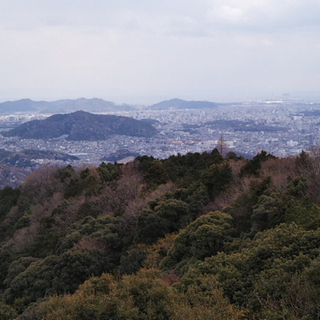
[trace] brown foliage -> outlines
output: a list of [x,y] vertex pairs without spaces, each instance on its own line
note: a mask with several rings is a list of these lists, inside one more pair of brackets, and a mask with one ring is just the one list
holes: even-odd
[[92,238],[93,237],[88,237],[84,239],[83,239],[78,243],[74,245],[74,248],[79,249],[100,249],[104,251],[106,250],[106,246],[104,242],[100,239]]
[[232,171],[234,177],[239,176],[240,172],[241,172],[241,168],[247,163],[247,160],[246,160],[242,159],[244,160],[233,161],[235,160],[230,160],[228,163]]
[[276,191],[280,192],[286,189],[288,183],[290,179],[295,179],[298,175],[295,169],[295,158],[284,158],[274,159],[270,158],[261,164],[261,176],[265,178],[270,176],[272,179],[272,183]]
[[37,224],[33,224],[28,227],[16,230],[15,234],[14,235],[11,239],[11,246],[12,252],[16,253],[23,252],[34,240],[38,232],[38,226]]
[[63,192],[63,186],[57,176],[57,171],[55,167],[51,166],[45,166],[30,174],[24,182],[23,181],[21,192],[21,196],[27,198],[34,204],[43,203],[56,192]]
[[168,274],[162,276],[162,278],[161,278],[165,284],[166,283],[168,286],[172,286],[175,282],[176,283],[180,281],[180,278],[175,274],[174,270],[170,270]]
[[145,197],[148,202],[154,199],[159,198],[168,192],[173,192],[176,190],[176,186],[171,182],[168,182],[168,183],[160,185],[157,189],[153,191],[149,194],[148,193]]
[[68,227],[76,221],[78,217],[78,213],[81,206],[84,202],[83,198],[79,198],[75,199],[69,199],[66,206],[63,211],[59,214],[55,215],[55,226],[59,228],[64,229]]
[[141,174],[137,169],[135,163],[130,163],[120,169],[122,169],[122,177],[118,180],[116,189],[116,193],[120,199],[121,203],[127,203],[135,199],[139,196],[142,191],[143,187],[143,178]]

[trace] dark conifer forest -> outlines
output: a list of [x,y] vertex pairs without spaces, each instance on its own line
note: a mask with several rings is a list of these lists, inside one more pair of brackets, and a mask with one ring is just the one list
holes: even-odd
[[6,187],[0,190],[0,319],[40,320],[111,319],[200,319],[320,319],[320,158],[303,152],[297,157],[277,158],[263,151],[249,161],[230,152],[224,157],[215,149],[211,152],[172,156],[164,160],[142,155],[126,165],[103,163],[98,167],[67,168],[59,169],[45,166],[33,173],[17,188]]

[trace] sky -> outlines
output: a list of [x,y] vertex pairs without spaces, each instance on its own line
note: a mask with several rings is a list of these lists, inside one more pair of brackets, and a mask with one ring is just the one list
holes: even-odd
[[68,98],[100,98],[118,103],[149,104],[173,98],[222,102],[251,101],[286,97],[320,100],[320,0],[120,0],[0,0],[0,102],[26,98],[49,101]]

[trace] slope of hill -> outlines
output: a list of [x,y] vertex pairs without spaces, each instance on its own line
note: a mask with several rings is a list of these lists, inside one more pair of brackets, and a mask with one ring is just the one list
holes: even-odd
[[214,108],[218,106],[219,104],[213,102],[205,101],[187,101],[175,98],[175,99],[168,100],[157,103],[152,105],[148,107],[148,109],[153,110],[161,110],[180,109],[201,109]]
[[168,319],[175,320],[214,319],[318,319],[320,302],[320,210],[319,201],[320,179],[320,159],[303,152],[296,158],[277,158],[263,151],[251,160],[246,160],[229,153],[225,158],[215,149],[210,152],[174,156],[161,160],[143,156],[126,165],[102,163],[99,167],[77,171],[70,165],[62,169],[44,167],[30,175],[20,187],[0,189],[0,318],[5,320],[14,319],[34,320],[49,319]]
[[126,117],[110,115],[101,115],[93,114],[82,111],[78,111],[70,114],[62,114],[54,115],[43,120],[34,120],[23,124],[18,127],[1,134],[7,137],[16,136],[27,139],[47,139],[60,137],[62,135],[67,135],[67,140],[103,140],[108,139],[109,136],[114,134],[123,135],[145,137],[149,137],[154,135],[158,132],[153,126],[145,122]]

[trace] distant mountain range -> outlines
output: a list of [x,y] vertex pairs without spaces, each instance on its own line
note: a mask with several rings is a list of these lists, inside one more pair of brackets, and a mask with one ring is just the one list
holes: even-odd
[[148,109],[153,110],[161,110],[180,109],[202,109],[215,108],[219,106],[219,104],[213,102],[205,101],[187,101],[179,99],[175,98],[177,99],[173,99],[160,102],[156,104],[154,104],[148,107]]
[[35,101],[28,99],[24,99],[16,101],[9,101],[0,103],[0,113],[9,114],[20,112],[42,113],[46,114],[67,113],[74,112],[80,110],[90,112],[103,112],[126,111],[132,110],[136,109],[132,106],[123,104],[124,105],[118,105],[113,102],[107,101],[100,99],[96,98],[90,99],[80,98],[72,100],[73,99],[60,100],[51,102],[43,101]]
[[84,140],[91,141],[108,139],[113,134],[133,136],[144,137],[149,137],[154,135],[158,132],[152,125],[144,121],[137,120],[127,117],[111,115],[103,115],[93,114],[82,111],[78,111],[70,114],[60,114],[54,115],[43,120],[35,120],[27,122],[9,131],[3,132],[1,134],[7,137],[15,136],[27,139],[47,139],[59,137],[63,135],[67,135],[67,140],[72,140],[77,141]]
[[152,110],[188,109],[201,109],[214,108],[222,104],[206,101],[187,101],[180,99],[173,99],[164,101],[145,107],[139,107],[132,105],[124,104],[118,105],[113,102],[96,98],[90,99],[80,98],[78,99],[71,99],[59,100],[51,102],[45,101],[35,101],[28,99],[24,99],[16,101],[9,101],[0,103],[0,114],[27,113],[40,113],[47,114],[68,113],[81,110],[87,112],[102,113],[120,111],[130,111],[142,108],[146,108]]

